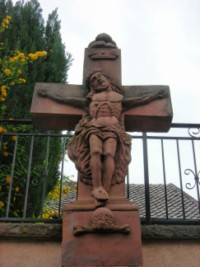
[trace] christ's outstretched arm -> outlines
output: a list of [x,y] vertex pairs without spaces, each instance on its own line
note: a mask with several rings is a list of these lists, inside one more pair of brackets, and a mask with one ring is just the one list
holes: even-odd
[[85,109],[88,105],[88,99],[83,97],[77,97],[73,96],[71,97],[67,97],[55,91],[53,92],[43,88],[44,89],[38,89],[37,94],[42,97],[46,97],[54,100],[60,103],[67,104],[78,108]]
[[161,90],[158,91],[154,93],[148,93],[141,96],[140,96],[125,98],[122,102],[123,111],[133,108],[138,106],[147,104],[155,100],[160,99],[167,98],[169,96],[167,92],[161,89]]

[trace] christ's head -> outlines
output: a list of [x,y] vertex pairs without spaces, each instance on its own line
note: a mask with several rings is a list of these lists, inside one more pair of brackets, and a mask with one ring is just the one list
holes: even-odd
[[111,91],[111,84],[108,78],[109,77],[104,76],[102,72],[98,72],[98,71],[96,72],[90,76],[89,81],[90,92],[92,90],[93,90],[97,92],[106,91]]
[[122,94],[122,92],[121,88],[113,83],[112,78],[107,75],[106,75],[100,70],[95,70],[91,72],[90,72],[87,77],[85,83],[87,88],[90,92],[89,95],[96,93],[99,93],[105,91],[109,92],[114,91],[119,93]]

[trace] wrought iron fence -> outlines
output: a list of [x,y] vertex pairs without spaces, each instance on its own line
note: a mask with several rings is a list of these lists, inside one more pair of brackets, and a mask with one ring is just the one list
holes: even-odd
[[[31,120],[5,120],[1,121],[0,134],[0,221],[15,222],[35,222],[39,221],[50,222],[61,222],[62,205],[76,199],[76,181],[70,181],[69,176],[73,174],[73,170],[70,168],[66,159],[66,148],[72,133],[56,132],[38,132],[32,125]],[[129,167],[129,172],[126,178],[126,193],[127,197],[139,206],[142,224],[159,223],[188,224],[200,224],[200,195],[199,188],[200,182],[199,178],[200,172],[200,124],[172,124],[171,130],[167,133],[130,133],[132,137],[132,161]],[[53,164],[51,156],[55,151],[55,145],[59,148],[59,163]],[[59,142],[53,145],[55,140],[59,140]],[[51,170],[51,165],[55,165],[53,170]]]

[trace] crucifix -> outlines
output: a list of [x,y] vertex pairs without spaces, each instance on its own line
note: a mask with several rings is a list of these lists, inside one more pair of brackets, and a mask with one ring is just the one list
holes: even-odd
[[[69,240],[78,248],[87,245],[87,238],[83,239],[81,245],[77,243],[76,236],[88,233],[108,232],[113,235],[117,233],[132,235],[136,228],[140,233],[138,208],[127,201],[124,196],[125,178],[130,160],[131,138],[125,131],[168,131],[172,118],[172,113],[169,86],[121,86],[121,57],[120,50],[110,36],[104,33],[98,35],[94,41],[89,44],[85,51],[83,78],[83,85],[72,85],[40,83],[36,84],[31,109],[33,121],[36,126],[43,129],[70,130],[76,130],[67,150],[69,157],[73,160],[78,170],[79,181],[78,190],[78,200],[74,203],[63,208],[65,226],[63,232],[63,266],[69,266],[71,261],[67,255],[69,247]],[[98,251],[102,257],[107,257],[104,265],[124,265],[131,266],[131,254],[130,249],[125,254],[127,258],[123,256],[120,264],[110,262],[110,252],[99,252],[99,248],[87,250],[92,255]],[[140,242],[140,236],[135,237],[135,257],[138,261],[136,266],[141,266],[141,249],[137,249]],[[85,262],[86,256],[81,253],[78,257],[75,251],[70,249],[73,265],[82,265],[76,258],[81,257]],[[130,213],[126,219],[121,221],[119,212],[133,212],[133,221],[129,221]],[[88,260],[86,265],[101,265],[97,260]],[[83,216],[83,211],[90,211],[90,216]],[[73,227],[73,237],[69,231]],[[99,242],[97,238],[89,242]],[[127,246],[132,245],[124,241]],[[72,210],[76,215],[72,216]]]

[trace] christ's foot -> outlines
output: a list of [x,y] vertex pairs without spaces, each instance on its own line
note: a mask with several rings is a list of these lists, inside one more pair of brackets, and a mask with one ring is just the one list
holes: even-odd
[[94,188],[92,192],[91,193],[91,194],[96,200],[100,202],[104,202],[108,200],[109,197],[108,194],[105,189],[101,186]]

